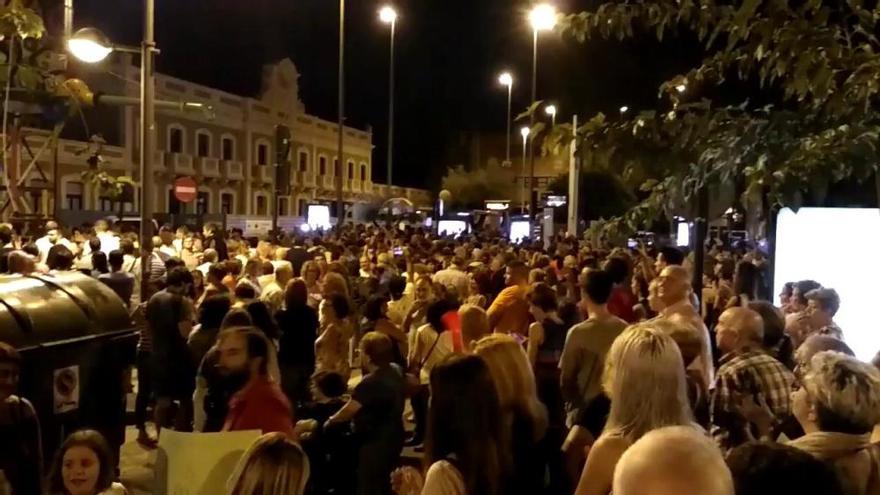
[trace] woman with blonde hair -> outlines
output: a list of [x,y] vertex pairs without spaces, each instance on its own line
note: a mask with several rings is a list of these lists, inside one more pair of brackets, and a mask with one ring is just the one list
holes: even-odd
[[308,458],[301,448],[282,433],[270,433],[262,436],[254,442],[242,457],[230,482],[228,494],[233,495],[273,495],[277,494],[294,495],[304,495],[310,471]]
[[606,495],[611,492],[614,470],[619,459],[628,448],[646,433],[662,427],[695,425],[686,391],[685,368],[678,345],[665,331],[649,322],[631,326],[614,341],[607,355],[603,380],[603,387],[611,402],[610,412],[604,430],[590,451],[574,495]]
[[473,348],[480,339],[490,334],[491,332],[487,313],[482,307],[470,304],[465,304],[459,308],[459,314],[462,342],[464,352],[469,354],[473,352]]
[[474,347],[474,353],[486,362],[495,384],[502,413],[503,430],[509,432],[508,442],[512,453],[513,473],[510,484],[522,493],[542,493],[544,489],[544,475],[546,470],[548,457],[543,445],[548,425],[547,409],[538,397],[534,374],[525,352],[519,342],[509,335],[493,334],[482,338]]

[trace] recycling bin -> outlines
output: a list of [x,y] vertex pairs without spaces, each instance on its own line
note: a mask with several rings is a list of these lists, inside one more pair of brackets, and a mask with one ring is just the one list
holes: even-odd
[[44,457],[48,463],[67,435],[80,428],[93,428],[104,434],[117,456],[125,435],[125,378],[130,365],[134,362],[137,334],[125,304],[111,289],[95,279],[76,272],[26,276],[12,275],[0,277],[0,339],[18,349],[22,357],[19,394],[31,401],[40,420]]

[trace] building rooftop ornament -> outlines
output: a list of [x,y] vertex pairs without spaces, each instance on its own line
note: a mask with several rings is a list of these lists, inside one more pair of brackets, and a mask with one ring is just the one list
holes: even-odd
[[304,104],[300,101],[298,84],[299,72],[291,59],[285,58],[274,64],[264,65],[263,70],[263,76],[262,93],[260,99],[262,103],[276,110],[283,111],[291,115],[305,112]]

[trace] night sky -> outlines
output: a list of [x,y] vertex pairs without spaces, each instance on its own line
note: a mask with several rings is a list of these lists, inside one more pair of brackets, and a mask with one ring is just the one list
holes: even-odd
[[[419,187],[435,187],[447,166],[465,162],[462,136],[472,132],[503,133],[506,125],[506,92],[496,81],[502,68],[514,72],[514,115],[526,107],[530,96],[531,32],[524,19],[530,0],[396,0],[399,16],[396,49],[397,74],[395,152],[395,183]],[[309,113],[331,120],[336,120],[336,87],[338,4],[337,0],[157,0],[158,67],[161,72],[246,96],[258,95],[262,65],[290,56],[300,71],[300,93]],[[560,108],[559,120],[568,120],[575,111],[583,116],[602,111],[615,114],[622,104],[634,109],[654,107],[659,83],[695,62],[698,51],[689,41],[674,40],[659,44],[645,35],[646,41],[576,43],[553,32],[540,35],[538,99],[553,99]],[[374,181],[384,182],[387,135],[387,85],[389,29],[376,19],[381,0],[347,0],[346,40],[346,122],[361,128],[374,126]],[[96,26],[121,43],[138,45],[141,34],[142,2],[138,0],[76,0],[75,26]],[[556,0],[557,9],[565,13],[593,7],[600,2],[588,0]]]

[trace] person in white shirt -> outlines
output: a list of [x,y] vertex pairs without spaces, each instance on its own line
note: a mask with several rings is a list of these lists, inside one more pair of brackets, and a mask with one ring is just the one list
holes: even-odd
[[97,238],[101,241],[100,250],[109,256],[110,252],[117,250],[120,246],[120,238],[113,232],[110,229],[109,223],[105,220],[101,219],[96,222],[94,227]]
[[433,276],[433,283],[450,289],[454,289],[460,300],[465,301],[469,294],[470,280],[465,270],[465,261],[462,257],[455,256],[451,260],[447,268],[439,271]]
[[59,224],[54,221],[48,221],[46,224],[46,234],[35,241],[35,244],[39,250],[40,256],[40,263],[46,263],[50,249],[56,244],[60,244],[65,246],[73,252],[76,252],[75,247],[70,241],[63,237]]

